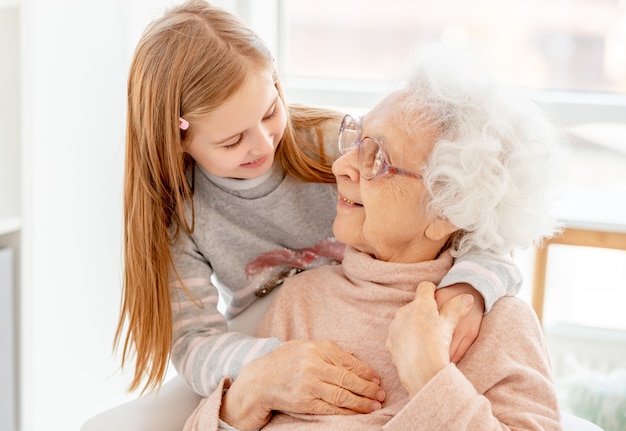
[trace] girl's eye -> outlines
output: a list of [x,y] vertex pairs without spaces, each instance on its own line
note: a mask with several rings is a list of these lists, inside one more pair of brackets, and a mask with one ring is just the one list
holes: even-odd
[[277,107],[276,103],[275,103],[263,118],[263,120],[268,120],[272,118],[277,112]]
[[[221,148],[228,150],[234,149],[238,147],[242,142],[244,138],[245,133],[241,133],[238,137],[236,141],[231,143],[226,143],[222,145],[221,144]],[[265,121],[269,120],[275,116],[278,112],[278,104],[279,103],[275,102],[265,115],[262,120]]]
[[243,140],[243,134],[242,134],[238,137],[237,141],[223,146],[224,149],[228,150],[237,148],[242,142]]

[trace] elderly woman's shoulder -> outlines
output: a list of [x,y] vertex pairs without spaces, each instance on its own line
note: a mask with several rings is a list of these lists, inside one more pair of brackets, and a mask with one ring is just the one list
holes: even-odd
[[520,332],[524,333],[533,332],[541,332],[541,327],[536,314],[532,307],[525,301],[517,297],[505,296],[496,301],[489,313],[484,316],[481,331],[488,326],[492,327],[499,332],[508,333],[509,336]]

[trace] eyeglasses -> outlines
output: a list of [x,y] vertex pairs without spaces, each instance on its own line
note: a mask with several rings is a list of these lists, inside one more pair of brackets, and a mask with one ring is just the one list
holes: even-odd
[[361,126],[359,122],[349,115],[346,115],[341,123],[338,140],[339,151],[343,155],[350,151],[356,146],[358,149],[358,166],[361,177],[366,180],[371,180],[379,176],[387,174],[406,176],[411,178],[422,179],[422,176],[391,165],[388,157],[383,147],[375,138],[369,137],[361,137]]

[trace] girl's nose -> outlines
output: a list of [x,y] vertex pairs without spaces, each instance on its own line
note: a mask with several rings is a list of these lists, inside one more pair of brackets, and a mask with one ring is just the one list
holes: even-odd
[[274,133],[268,128],[261,125],[255,130],[253,138],[251,141],[253,142],[253,147],[250,152],[261,154],[265,154],[267,152],[268,148],[274,150]]

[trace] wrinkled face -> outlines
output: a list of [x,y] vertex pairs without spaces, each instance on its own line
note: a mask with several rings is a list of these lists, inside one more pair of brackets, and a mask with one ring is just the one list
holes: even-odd
[[215,176],[243,179],[257,178],[270,170],[274,159],[275,150],[283,135],[286,124],[285,108],[278,94],[273,78],[271,68],[259,73],[251,73],[236,93],[217,109],[191,124],[192,135],[190,145],[184,150],[204,169]]
[[[339,241],[348,244],[381,260],[396,262],[417,262],[433,259],[445,243],[450,233],[456,229],[427,210],[429,196],[421,179],[401,175],[385,174],[368,181],[359,175],[357,149],[353,148],[333,164],[333,171],[337,179],[339,197],[333,231]],[[362,135],[375,138],[385,149],[391,165],[419,174],[435,144],[436,134],[431,128],[418,128],[410,134],[403,128],[398,126],[397,102],[403,99],[403,93],[393,93],[362,118]]]

